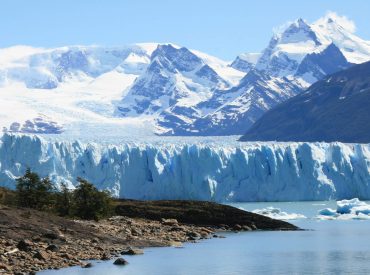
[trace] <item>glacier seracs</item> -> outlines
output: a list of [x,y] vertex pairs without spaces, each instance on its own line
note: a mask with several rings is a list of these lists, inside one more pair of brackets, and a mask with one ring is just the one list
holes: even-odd
[[138,199],[186,199],[209,200],[221,202],[228,201],[292,201],[341,199],[357,197],[363,199],[370,199],[370,144],[312,143],[232,143],[228,144],[221,142],[199,143],[162,143],[144,144],[124,143],[117,145],[49,140],[33,135],[4,134],[1,138],[0,147],[0,185],[15,188],[15,179],[23,174],[28,166],[43,177],[49,175],[55,183],[65,182],[72,187],[77,176],[82,177],[92,182],[100,189],[110,190],[116,197]]

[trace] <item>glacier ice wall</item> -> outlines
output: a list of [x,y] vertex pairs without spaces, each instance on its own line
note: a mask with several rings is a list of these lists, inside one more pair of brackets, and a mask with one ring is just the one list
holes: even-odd
[[15,188],[15,178],[22,175],[28,166],[43,177],[49,175],[55,183],[63,182],[74,185],[76,177],[80,176],[92,182],[100,189],[109,189],[116,197],[139,199],[191,199],[220,201],[287,201],[340,199],[357,197],[363,199],[370,199],[370,144],[312,143],[242,143],[238,145],[226,144],[174,144],[170,145],[124,144],[118,146],[76,142],[49,141],[37,136],[3,134],[0,143],[0,185]]

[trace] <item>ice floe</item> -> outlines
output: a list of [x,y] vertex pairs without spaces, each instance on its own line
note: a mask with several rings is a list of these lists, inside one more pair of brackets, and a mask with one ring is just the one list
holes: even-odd
[[319,211],[317,217],[318,219],[327,220],[337,219],[340,220],[359,219],[361,220],[370,219],[370,204],[359,200],[358,198],[353,198],[355,199],[337,201],[337,209],[326,208]]
[[251,211],[254,213],[269,217],[274,219],[285,220],[290,220],[303,219],[307,217],[303,215],[295,213],[288,213],[283,211],[279,208],[276,208],[271,206],[262,209],[258,209]]

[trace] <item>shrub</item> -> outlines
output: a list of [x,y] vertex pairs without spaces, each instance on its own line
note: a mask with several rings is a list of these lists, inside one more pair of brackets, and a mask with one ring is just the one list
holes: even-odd
[[17,179],[16,193],[17,197],[17,205],[21,207],[34,208],[34,209],[43,210],[51,206],[52,204],[52,197],[53,187],[51,182],[48,177],[41,179],[37,174],[33,172],[29,169],[27,169],[25,175]]
[[5,188],[1,187],[0,188],[0,204],[2,204],[12,206],[16,206],[17,204],[17,199],[16,194],[15,192]]
[[73,215],[79,217],[83,219],[92,219],[97,220],[110,214],[112,207],[112,201],[109,193],[104,191],[100,191],[92,184],[82,178],[78,178],[79,185],[77,187],[73,192]]
[[71,215],[72,209],[72,192],[68,189],[66,184],[62,183],[61,186],[61,191],[56,193],[55,196],[55,209],[59,216],[67,216]]
[[[29,169],[27,169],[25,175],[17,179],[17,186],[12,198],[16,203],[17,206],[36,209],[39,210],[49,210],[55,212],[61,216],[72,216],[84,219],[92,219],[97,220],[103,217],[110,215],[112,211],[112,200],[109,193],[105,191],[100,191],[91,183],[81,178],[76,179],[79,184],[73,191],[69,190],[65,184],[61,184],[61,191],[59,192],[53,189],[53,186],[48,177],[41,179],[38,174],[33,172]],[[0,191],[0,203],[4,203],[5,199],[5,195]]]

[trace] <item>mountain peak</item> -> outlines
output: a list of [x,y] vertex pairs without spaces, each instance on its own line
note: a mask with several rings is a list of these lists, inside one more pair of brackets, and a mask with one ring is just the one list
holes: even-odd
[[322,17],[315,22],[314,21],[313,25],[317,25],[321,27],[333,29],[331,28],[338,28],[342,30],[346,31],[350,33],[354,33],[356,31],[356,27],[354,22],[345,16],[338,15],[337,13],[329,11],[330,12],[327,12],[325,16]]
[[178,47],[171,44],[166,44],[164,45],[158,45],[157,49],[153,52],[151,56],[151,60],[159,59],[161,64],[167,64],[166,68],[167,67],[171,67],[171,70],[174,70],[174,68],[181,71],[191,71],[201,66],[204,62],[197,56],[191,52],[191,51],[184,47]]
[[313,41],[315,45],[320,45],[320,43],[314,31],[312,30],[310,25],[303,20],[304,19],[299,18],[288,26],[284,31],[280,33],[277,37],[280,44],[297,43],[308,41]]
[[309,27],[309,26],[304,19],[300,18],[298,18],[295,23],[297,26],[298,27]]

